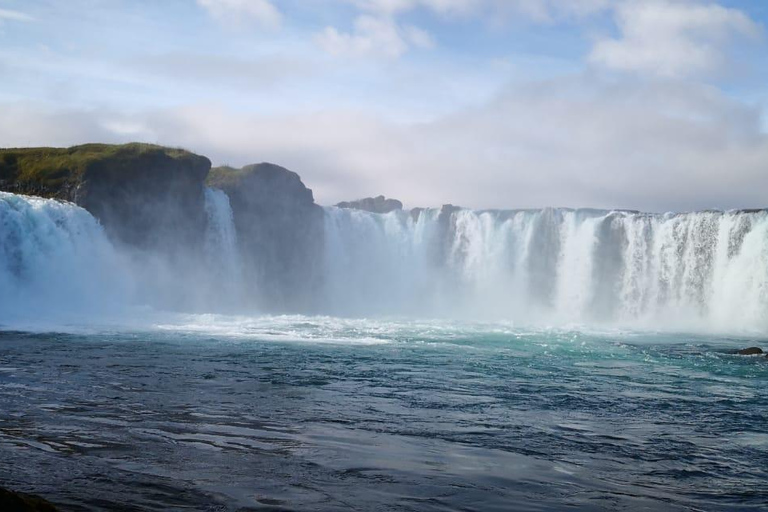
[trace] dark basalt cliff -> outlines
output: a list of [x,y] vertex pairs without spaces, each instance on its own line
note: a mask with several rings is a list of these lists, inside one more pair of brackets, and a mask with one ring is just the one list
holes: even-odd
[[353,201],[347,201],[338,203],[336,206],[340,208],[356,209],[370,212],[383,214],[398,210],[402,210],[403,206],[402,202],[398,200],[379,195],[380,196],[360,199]]
[[202,250],[208,219],[205,201],[205,185],[222,189],[230,198],[246,280],[253,289],[250,294],[261,309],[279,311],[311,311],[315,291],[320,284],[317,269],[323,249],[323,210],[314,201],[312,191],[303,184],[298,174],[276,165],[266,163],[251,165],[238,169],[219,167],[212,170],[209,159],[184,150],[146,144],[132,143],[123,145],[89,144],[67,148],[42,148],[0,149],[0,191],[71,201],[85,208],[101,222],[109,236],[117,242],[141,249],[153,249],[170,256],[171,265],[188,265],[191,270],[204,259]]
[[187,151],[146,144],[133,143],[123,145],[89,144],[67,148],[32,148],[0,150],[0,190],[17,193],[71,201],[85,208],[101,221],[110,236],[124,243],[141,247],[164,245],[169,246],[168,239],[178,240],[189,247],[199,243],[206,221],[204,206],[204,182],[211,165],[207,158]]
[[308,311],[313,308],[312,297],[317,296],[314,292],[321,283],[317,266],[323,250],[323,209],[314,202],[312,191],[306,187],[296,173],[271,163],[261,163],[246,166],[240,169],[221,167],[212,169],[207,181],[208,185],[223,190],[229,197],[239,241],[242,259],[246,272],[251,273],[246,281],[259,287],[259,296],[269,297],[269,302],[259,304],[262,308],[275,311],[295,310]]

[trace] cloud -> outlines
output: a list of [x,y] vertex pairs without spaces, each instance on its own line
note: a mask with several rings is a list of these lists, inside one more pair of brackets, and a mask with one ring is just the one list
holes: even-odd
[[617,38],[605,39],[597,42],[589,58],[592,63],[615,70],[667,78],[677,78],[712,75],[722,70],[727,64],[726,51],[729,44],[735,37],[760,38],[761,28],[741,11],[712,4],[703,5],[690,2],[670,0],[631,0],[618,5],[615,17],[621,36]]
[[620,0],[573,0],[569,1],[555,0],[487,0],[488,7],[487,11],[495,18],[501,15],[503,18],[510,19],[521,18],[539,23],[553,23],[572,20],[580,20],[612,8]]
[[[34,45],[0,51],[0,63],[9,78],[0,100],[0,146],[67,145],[92,141],[120,142],[138,140],[186,147],[211,157],[215,162],[237,165],[266,160],[282,164],[300,173],[323,204],[381,193],[401,199],[412,206],[452,203],[468,206],[510,208],[550,206],[616,207],[658,211],[669,210],[766,206],[768,148],[763,91],[743,82],[725,92],[700,80],[702,74],[715,72],[740,37],[757,37],[758,26],[739,11],[695,1],[647,1],[465,0],[356,0],[352,28],[340,30],[334,22],[318,37],[307,24],[271,39],[249,32],[195,34],[195,44],[179,51],[177,33],[155,38],[153,55],[141,55],[132,42],[146,40],[158,32],[130,30],[131,38],[114,44],[118,52],[83,54],[78,48],[98,48],[97,39],[72,37],[79,46],[70,52],[55,44],[49,56]],[[413,49],[435,44],[430,34],[408,23],[426,23],[425,16],[466,17],[474,23],[501,9],[536,23],[560,23],[599,13],[616,15],[618,35],[597,41],[588,66],[558,39],[550,43],[569,55],[542,74],[544,60],[535,53],[521,60],[512,52],[508,61],[518,64],[510,71],[493,60],[508,49],[483,44],[500,40],[477,33],[476,46],[459,55],[435,51],[434,59],[338,62],[325,58],[315,43],[340,56],[395,58]],[[428,26],[440,37],[450,38],[451,20],[433,19]],[[684,57],[688,44],[699,49],[714,66]],[[350,13],[343,9],[322,17],[322,25]],[[106,23],[119,18],[108,11],[104,33],[118,31]],[[535,46],[540,37],[522,41]]]
[[434,206],[449,202],[477,208],[517,208],[555,206],[626,208],[655,211],[766,206],[764,192],[768,187],[768,135],[761,130],[760,110],[734,101],[711,87],[681,82],[636,81],[601,78],[586,74],[510,87],[489,102],[426,122],[393,122],[367,112],[336,109],[267,115],[202,104],[131,114],[71,110],[56,113],[15,105],[0,105],[0,145],[71,144],[95,140],[122,141],[137,139],[189,148],[213,158],[214,162],[237,165],[270,160],[298,172],[323,204],[380,193],[401,199],[411,206]]
[[4,21],[11,21],[30,22],[35,20],[34,18],[22,12],[13,10],[5,9],[0,8],[0,24]]
[[619,0],[451,0],[346,0],[363,11],[383,15],[398,15],[419,9],[423,9],[441,16],[457,18],[464,17],[482,17],[494,20],[500,15],[520,17],[539,22],[550,22],[566,18],[581,18],[607,9]]
[[[128,125],[126,116],[113,111],[97,112],[93,110],[71,109],[52,110],[48,107],[28,102],[0,103],[0,147],[61,146],[66,146],[93,141],[101,141],[115,143],[124,141],[124,133],[109,128]],[[151,134],[141,129],[138,133],[134,131],[130,136],[145,139]]]
[[474,11],[482,6],[487,0],[349,0],[352,4],[356,5],[359,9],[380,14],[390,15],[403,13],[421,7],[426,8],[441,14],[466,14]]
[[187,87],[196,87],[221,86],[249,91],[271,87],[292,80],[305,79],[317,72],[317,66],[308,59],[285,55],[268,55],[253,57],[247,57],[213,54],[177,52],[142,56],[130,59],[128,65],[139,72],[166,79],[173,83],[183,84]]
[[412,11],[422,9],[443,17],[454,18],[481,18],[497,24],[501,18],[519,17],[537,22],[551,23],[562,19],[581,18],[607,9],[616,0],[571,0],[567,2],[556,0],[345,0],[363,12],[356,18],[352,32],[344,32],[333,26],[328,26],[314,38],[322,48],[333,55],[399,57],[412,48],[433,48],[435,44],[433,37],[425,30],[415,26],[401,24],[398,18]]
[[432,48],[434,44],[432,38],[427,32],[412,25],[399,25],[391,17],[377,17],[366,15],[362,15],[355,20],[353,33],[343,33],[332,27],[327,27],[320,33],[316,35],[316,40],[320,47],[332,55],[358,57],[368,56],[399,57],[411,47]]
[[255,22],[265,27],[274,28],[280,26],[282,19],[282,15],[278,9],[268,0],[197,0],[198,5],[204,8],[218,21],[232,25],[241,25],[246,21],[250,21]]
[[453,0],[346,0],[360,9],[369,12],[390,15],[400,14],[417,9],[426,9],[439,15],[456,17],[465,16],[494,16],[500,12],[514,14],[538,21],[549,21],[566,16],[585,16],[606,9],[617,0]]

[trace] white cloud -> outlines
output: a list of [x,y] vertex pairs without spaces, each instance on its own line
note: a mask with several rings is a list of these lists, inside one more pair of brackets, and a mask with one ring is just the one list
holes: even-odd
[[216,19],[221,22],[234,25],[241,25],[245,21],[252,21],[266,27],[273,28],[278,27],[282,21],[282,16],[279,10],[268,0],[197,0],[198,5],[204,8]]
[[481,7],[488,0],[348,0],[362,10],[375,13],[390,15],[406,12],[421,7],[427,8],[441,14],[463,14],[472,12]]
[[34,18],[22,12],[13,10],[5,9],[0,9],[0,23],[3,21],[16,21],[27,22],[34,21]]
[[575,19],[579,20],[608,9],[615,5],[620,0],[572,0],[568,1],[558,0],[499,0],[495,1],[487,0],[491,7],[489,11],[497,15],[501,13],[505,18],[514,18],[521,17],[539,23],[553,23],[558,21]]
[[24,106],[0,104],[0,145],[71,144],[90,141],[143,140],[188,148],[211,157],[214,162],[237,165],[269,160],[297,171],[323,204],[380,193],[398,198],[413,206],[433,206],[448,202],[473,207],[516,208],[550,206],[629,208],[657,211],[714,208],[764,207],[767,186],[768,136],[761,129],[760,110],[734,101],[711,87],[684,83],[598,79],[589,75],[541,82],[510,88],[490,102],[424,123],[388,121],[371,113],[338,109],[269,115],[237,111],[213,105],[191,105],[130,115],[108,112],[69,111],[56,113]]
[[[182,84],[189,89],[197,87],[205,89],[211,86],[216,86],[253,91],[274,86],[278,84],[308,78],[317,72],[317,66],[308,59],[284,54],[252,56],[235,56],[223,54],[174,52],[168,53],[145,55],[129,60],[126,64],[140,73],[148,75],[153,78],[162,78],[175,85]],[[194,62],[195,66],[190,66],[188,62]]]
[[369,56],[398,57],[407,51],[410,47],[431,48],[434,44],[432,38],[426,31],[410,25],[399,26],[391,17],[376,17],[368,15],[362,15],[355,19],[353,33],[343,33],[332,27],[326,27],[321,33],[317,34],[316,39],[321,48],[333,55],[358,57]]
[[402,0],[346,0],[364,13],[357,17],[352,32],[344,32],[333,26],[326,27],[316,38],[321,47],[332,54],[362,56],[369,55],[399,57],[413,47],[430,48],[436,46],[432,36],[426,31],[418,27],[399,24],[398,17],[418,9],[424,9],[440,16],[452,18],[482,18],[493,23],[511,17],[520,17],[537,22],[551,23],[562,19],[581,18],[606,9],[617,0]]
[[346,0],[362,10],[373,13],[389,15],[395,15],[422,8],[444,16],[479,16],[494,17],[501,13],[509,15],[521,16],[536,21],[551,21],[565,17],[583,17],[606,9],[617,2],[617,0]]
[[727,62],[726,52],[729,42],[735,37],[759,38],[762,29],[741,11],[712,4],[704,5],[692,2],[669,0],[630,0],[619,5],[616,11],[616,21],[621,34],[621,38],[598,41],[590,56],[590,62],[612,69],[668,78],[710,75],[721,71]]
[[[476,207],[594,206],[653,210],[766,206],[768,147],[763,86],[741,82],[727,93],[695,81],[698,74],[713,69],[664,52],[680,55],[680,41],[703,48],[710,61],[726,58],[728,45],[738,36],[756,34],[756,25],[738,11],[691,1],[562,2],[554,0],[444,0],[372,0],[353,12],[354,26],[341,30],[335,23],[315,40],[336,55],[396,57],[411,49],[435,44],[429,34],[406,23],[432,16],[471,16],[477,22],[497,8],[538,23],[560,23],[617,7],[618,37],[599,41],[591,59],[598,66],[632,73],[593,73],[580,58],[564,57],[568,65],[548,63],[535,53],[522,60],[508,55],[514,69],[493,60],[507,49],[474,47],[458,56],[445,51],[417,61],[328,61],[299,26],[270,40],[252,31],[198,34],[194,44],[180,50],[176,31],[154,39],[153,55],[137,55],[134,42],[166,34],[155,27],[130,26],[111,9],[103,14],[104,33],[111,35],[123,28],[132,36],[114,44],[121,52],[95,52],[99,58],[54,46],[50,55],[33,46],[0,50],[0,63],[9,78],[0,97],[0,146],[65,145],[93,141],[115,142],[136,139],[188,148],[211,157],[215,162],[239,165],[268,159],[298,171],[323,204],[382,193],[415,205],[437,205],[446,202]],[[77,48],[99,48],[92,31],[71,32]],[[610,42],[630,53],[601,62],[595,55]],[[431,20],[429,27],[447,40],[451,21],[441,26],[442,18]],[[350,10],[340,9],[320,18],[325,24]],[[638,62],[633,51],[648,50],[653,57]],[[475,41],[483,44],[495,39],[480,33]]]

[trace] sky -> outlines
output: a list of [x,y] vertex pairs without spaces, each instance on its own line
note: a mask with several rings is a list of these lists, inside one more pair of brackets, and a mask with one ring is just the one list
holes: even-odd
[[768,207],[768,0],[247,0],[0,0],[0,147],[65,146],[88,142],[148,142],[184,148],[210,157],[214,165],[274,162],[299,173],[320,204],[382,194],[402,200],[408,207],[453,204],[475,208],[591,207],[667,211]]

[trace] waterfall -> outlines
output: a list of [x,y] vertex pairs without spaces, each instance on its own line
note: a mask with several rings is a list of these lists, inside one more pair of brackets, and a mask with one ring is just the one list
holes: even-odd
[[326,207],[326,293],[330,310],[338,314],[417,314],[513,320],[522,324],[564,324],[605,323],[642,328],[663,328],[768,331],[768,212],[707,212],[656,215],[621,211],[550,209],[530,211],[474,211],[465,209],[396,211],[384,215]]
[[0,192],[0,323],[19,317],[35,316],[40,322],[62,315],[97,315],[111,312],[121,307],[131,294],[131,286],[123,272],[125,262],[108,240],[98,222],[85,210],[73,204]]
[[237,308],[243,287],[236,233],[228,198],[221,190],[205,189],[205,206],[208,218],[203,255],[175,251],[172,258],[166,253],[113,244],[98,221],[86,210],[71,203],[0,192],[0,323],[26,322],[49,323],[77,321],[98,321],[107,316],[118,320],[130,314],[129,308],[148,305],[157,310],[231,311]]
[[243,278],[243,271],[239,253],[236,230],[233,215],[228,196],[222,191],[217,189],[205,188],[205,209],[207,214],[208,224],[205,242],[205,253],[207,267],[206,274],[211,283],[211,288],[218,291],[218,301],[229,309],[236,308],[244,297]]
[[[661,215],[621,211],[553,209],[510,211],[476,211],[449,207],[378,214],[330,207],[324,209],[323,241],[315,257],[319,285],[305,288],[321,313],[348,316],[399,315],[511,321],[519,325],[615,325],[629,328],[768,332],[768,211],[703,212]],[[0,325],[22,317],[37,321],[68,317],[96,318],[146,304],[158,310],[256,313],[253,297],[269,301],[271,290],[248,280],[238,236],[227,194],[219,190],[205,189],[205,209],[208,221],[202,250],[159,253],[112,243],[97,220],[85,210],[71,203],[0,193]],[[293,260],[285,260],[285,272],[301,271]],[[258,242],[248,250],[260,250]]]

